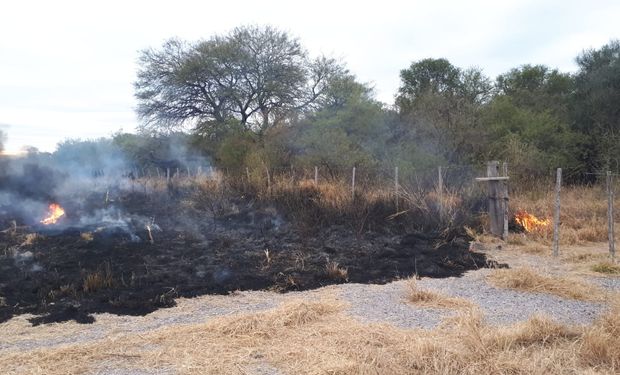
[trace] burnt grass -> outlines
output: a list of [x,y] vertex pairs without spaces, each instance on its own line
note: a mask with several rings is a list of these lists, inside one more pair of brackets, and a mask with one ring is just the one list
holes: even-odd
[[[281,292],[310,289],[337,283],[384,283],[414,275],[422,277],[441,277],[460,276],[467,270],[496,266],[483,255],[469,250],[468,238],[462,235],[447,236],[431,231],[405,230],[398,220],[382,227],[349,225],[345,223],[299,225],[297,215],[282,213],[277,204],[265,204],[246,196],[220,201],[195,202],[187,195],[134,193],[120,193],[113,202],[104,203],[101,194],[92,194],[78,205],[66,198],[60,202],[67,210],[67,216],[56,225],[44,226],[18,221],[15,229],[8,210],[0,220],[0,244],[0,323],[23,313],[35,314],[30,320],[34,324],[72,320],[83,323],[93,322],[92,313],[143,315],[160,308],[175,306],[175,298],[227,293],[238,290],[272,290]],[[126,228],[105,224],[77,225],[80,216],[96,209],[111,206],[128,213]],[[153,222],[151,242],[143,221],[135,217],[147,218]]]

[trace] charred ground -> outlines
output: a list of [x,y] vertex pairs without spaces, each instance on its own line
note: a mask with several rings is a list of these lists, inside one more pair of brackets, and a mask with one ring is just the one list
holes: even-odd
[[105,312],[138,315],[174,305],[174,298],[251,289],[269,289],[279,291],[302,290],[342,282],[382,283],[413,275],[436,277],[457,276],[468,270],[491,266],[483,255],[469,250],[468,239],[459,231],[447,227],[440,232],[432,209],[394,215],[394,207],[389,200],[359,196],[355,205],[334,204],[338,189],[314,187],[310,184],[276,186],[267,192],[214,180],[206,180],[166,185],[160,182],[137,184],[129,190],[96,191],[79,198],[74,196],[60,201],[67,211],[67,216],[55,226],[44,226],[10,217],[10,212],[4,209],[0,237],[0,322],[22,313],[36,314],[33,324],[73,319],[80,322],[92,322],[91,313]]

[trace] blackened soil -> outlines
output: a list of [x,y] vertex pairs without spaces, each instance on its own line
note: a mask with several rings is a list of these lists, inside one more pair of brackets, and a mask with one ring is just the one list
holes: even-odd
[[[175,298],[244,290],[268,289],[282,291],[310,289],[336,283],[383,283],[414,275],[433,277],[459,276],[467,270],[491,266],[483,254],[470,251],[466,239],[459,238],[446,242],[435,234],[409,233],[405,234],[366,232],[359,234],[357,230],[344,226],[334,226],[308,234],[297,229],[272,209],[256,209],[249,205],[229,213],[215,216],[200,212],[184,212],[184,219],[162,215],[157,222],[162,231],[152,230],[152,244],[144,227],[134,226],[131,234],[124,229],[105,227],[73,227],[68,224],[56,228],[18,227],[16,231],[10,229],[9,220],[0,221],[7,230],[0,233],[0,323],[18,314],[30,313],[38,316],[30,320],[35,324],[72,320],[87,324],[93,321],[92,313],[108,312],[116,314],[143,315],[162,307],[174,306]],[[150,207],[153,202],[141,202]]]

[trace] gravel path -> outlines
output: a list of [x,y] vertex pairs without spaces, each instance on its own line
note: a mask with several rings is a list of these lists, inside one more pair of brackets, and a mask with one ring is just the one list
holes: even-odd
[[[533,315],[540,314],[549,316],[559,322],[567,324],[589,324],[606,308],[604,304],[595,302],[577,301],[540,293],[529,293],[497,288],[487,283],[485,277],[490,270],[470,271],[460,278],[430,279],[426,278],[418,281],[417,285],[421,288],[440,292],[445,295],[464,298],[473,302],[480,307],[488,323],[497,325],[514,323],[526,320]],[[340,286],[340,295],[351,304],[350,313],[363,321],[372,322],[388,322],[402,328],[434,328],[445,318],[454,314],[454,310],[417,307],[404,301],[406,281],[399,281],[380,286],[359,284]]]

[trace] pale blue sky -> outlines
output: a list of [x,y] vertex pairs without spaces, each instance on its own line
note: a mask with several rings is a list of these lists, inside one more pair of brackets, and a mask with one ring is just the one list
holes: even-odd
[[271,24],[298,36],[312,54],[325,53],[341,59],[361,81],[373,83],[380,100],[390,104],[399,84],[398,72],[415,60],[430,57],[445,57],[459,67],[478,66],[492,77],[525,63],[541,63],[567,71],[575,71],[574,57],[584,49],[601,46],[610,40],[620,38],[620,1],[439,1],[396,1],[386,0],[369,2],[307,1],[159,1],[34,1],[4,1],[0,9],[0,128],[8,134],[7,150],[16,151],[27,144],[52,152],[57,142],[65,138],[90,138],[109,135],[118,130],[133,131],[137,123],[133,110],[136,105],[132,86],[135,76],[138,50],[158,46],[166,39],[174,36],[191,40],[206,38],[215,33],[224,33],[236,26],[244,24]]

